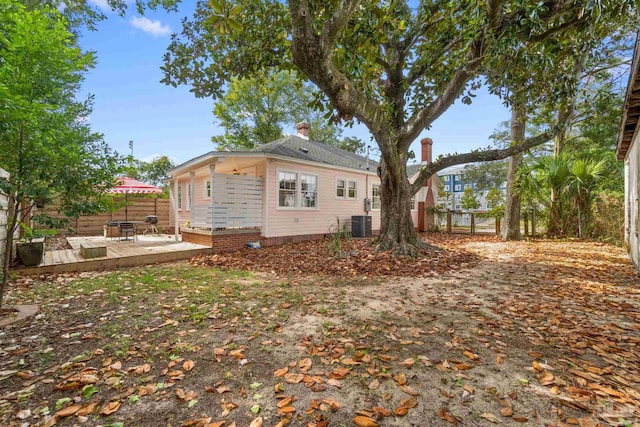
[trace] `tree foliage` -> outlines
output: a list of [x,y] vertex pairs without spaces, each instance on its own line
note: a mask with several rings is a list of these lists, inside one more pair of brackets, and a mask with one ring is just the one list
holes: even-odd
[[468,187],[464,189],[463,195],[461,199],[461,205],[463,209],[468,210],[472,210],[480,208],[480,203],[477,197],[477,195],[472,188]]
[[86,120],[91,110],[91,100],[76,101],[76,94],[85,73],[94,63],[93,54],[82,52],[76,43],[76,39],[68,30],[68,23],[56,10],[48,8],[29,10],[15,0],[0,0],[0,108],[0,166],[10,173],[9,178],[0,180],[0,190],[9,198],[9,214],[3,280],[0,303],[6,282],[14,233],[22,222],[26,222],[34,203],[48,202],[55,199],[68,217],[103,209],[106,203],[99,191],[112,184],[119,165],[119,159],[103,141],[101,135],[92,132]]
[[485,192],[490,190],[493,188],[502,188],[506,182],[507,176],[507,162],[503,161],[495,161],[493,162],[479,163],[465,166],[464,171],[465,180],[474,183],[474,188],[480,192]]
[[295,130],[296,123],[305,122],[310,125],[310,139],[347,149],[354,152],[362,147],[363,143],[356,138],[341,139],[342,130],[339,126],[331,124],[324,115],[312,106],[315,90],[312,84],[299,81],[295,72],[282,71],[275,73],[267,72],[258,74],[253,77],[232,80],[225,95],[216,102],[213,112],[220,124],[225,130],[224,134],[212,137],[212,141],[220,149],[248,149],[271,142]]
[[606,3],[552,0],[540,1],[525,0],[474,2],[445,1],[291,0],[284,2],[273,0],[220,0],[199,5],[193,19],[184,23],[182,35],[174,38],[165,57],[164,82],[174,85],[189,84],[196,96],[221,97],[231,79],[251,76],[264,69],[296,70],[317,86],[316,106],[326,111],[334,120],[359,121],[367,127],[381,151],[381,178],[382,226],[378,248],[413,255],[419,245],[411,219],[410,200],[432,174],[452,165],[505,158],[547,141],[564,128],[566,121],[560,121],[541,134],[504,149],[490,149],[445,156],[424,167],[414,183],[409,183],[406,172],[410,144],[458,99],[470,103],[480,75],[488,76],[491,87],[504,88],[502,75],[528,76],[529,81],[554,79],[554,97],[571,96],[576,90],[575,76],[564,71],[572,68],[568,53],[576,51],[576,41],[583,45],[606,37],[620,19],[637,16],[639,0],[617,0]]

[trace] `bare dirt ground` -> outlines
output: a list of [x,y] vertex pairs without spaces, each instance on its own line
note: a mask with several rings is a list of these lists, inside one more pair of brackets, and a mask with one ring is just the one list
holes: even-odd
[[326,254],[326,241],[240,252],[181,263],[107,273],[14,280],[8,304],[40,304],[43,312],[33,320],[0,331],[0,424],[10,426],[52,425],[121,426],[385,426],[510,425],[555,426],[640,426],[640,279],[621,249],[599,243],[546,241],[503,243],[491,238],[427,236],[429,242],[443,248],[427,260],[396,260],[384,255],[370,255],[362,241],[346,248],[348,256],[339,261]]

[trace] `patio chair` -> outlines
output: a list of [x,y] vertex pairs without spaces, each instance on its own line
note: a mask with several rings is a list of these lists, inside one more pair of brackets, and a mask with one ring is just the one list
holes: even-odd
[[119,231],[120,239],[121,241],[124,234],[124,240],[129,240],[128,238],[129,234],[133,235],[134,242],[137,238],[136,231],[136,227],[134,223],[125,222],[119,223]]

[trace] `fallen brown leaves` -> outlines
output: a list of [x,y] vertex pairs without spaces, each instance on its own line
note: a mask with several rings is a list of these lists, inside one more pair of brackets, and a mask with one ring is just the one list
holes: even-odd
[[[181,265],[188,269],[160,286],[137,293],[144,282],[159,282],[170,268],[157,267],[155,275],[133,271],[110,275],[110,282],[75,293],[76,280],[47,283],[46,295],[62,295],[46,312],[57,313],[4,332],[0,337],[3,368],[0,372],[0,424],[13,426],[132,425],[150,427],[162,424],[189,427],[283,426],[304,423],[307,427],[415,425],[520,425],[597,427],[635,425],[640,419],[640,294],[637,277],[617,248],[585,242],[535,242],[503,243],[491,238],[433,236],[428,241],[444,248],[418,260],[392,259],[389,254],[373,254],[367,240],[354,241],[341,261],[327,255],[326,242],[311,242],[195,259],[196,264],[303,276],[305,281],[289,280],[285,284],[254,275]],[[339,286],[325,286],[327,274],[340,279]],[[377,280],[348,280],[353,276]]]
[[423,249],[422,256],[415,258],[394,257],[390,252],[375,252],[375,245],[372,239],[354,239],[343,242],[343,252],[347,255],[340,259],[331,256],[328,247],[328,240],[309,241],[293,243],[258,249],[243,249],[229,253],[195,257],[191,262],[195,265],[254,271],[272,272],[281,275],[299,274],[348,277],[353,276],[373,277],[386,276],[430,276],[449,272],[474,265],[481,260],[478,256],[459,248],[458,243],[469,238],[464,236],[449,236],[438,234],[428,234],[424,242],[434,246]]

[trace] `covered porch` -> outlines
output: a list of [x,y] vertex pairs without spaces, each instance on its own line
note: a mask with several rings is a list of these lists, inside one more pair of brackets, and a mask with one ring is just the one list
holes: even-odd
[[171,191],[172,216],[177,238],[179,234],[183,241],[204,245],[221,250],[237,249],[251,240],[259,240],[263,225],[266,205],[264,186],[267,159],[258,153],[250,153],[246,155],[224,156],[224,152],[218,156],[210,153],[181,172],[178,166],[176,173],[172,174]]

